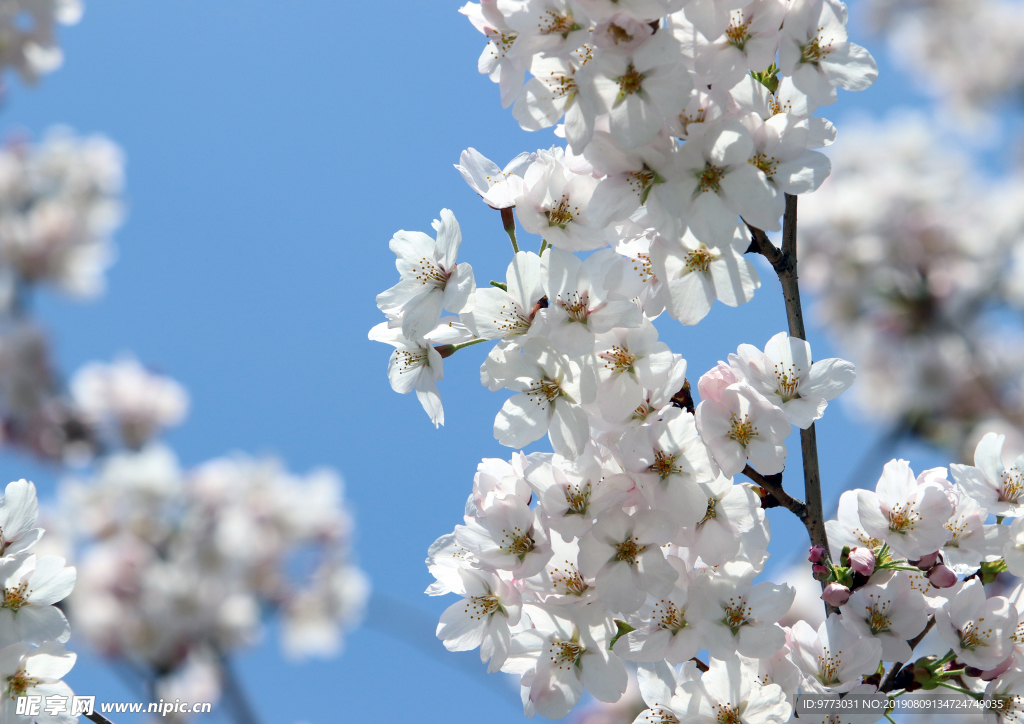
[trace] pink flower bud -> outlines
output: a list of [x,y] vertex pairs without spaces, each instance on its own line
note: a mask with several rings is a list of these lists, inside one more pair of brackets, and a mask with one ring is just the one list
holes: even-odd
[[813,564],[812,567],[812,573],[816,576],[823,574],[829,574],[830,570],[828,566],[823,564]]
[[933,587],[940,589],[944,588],[948,588],[956,584],[958,580],[957,575],[949,568],[943,564],[938,564],[931,569],[926,575]]
[[721,402],[721,393],[730,385],[739,381],[732,369],[721,361],[718,365],[700,377],[698,384],[699,395],[702,400],[712,400],[716,402]]
[[835,582],[827,584],[820,599],[833,606],[839,606],[846,603],[850,597],[850,591],[847,587]]
[[1008,658],[999,664],[993,669],[982,671],[980,677],[983,681],[991,681],[997,678],[1014,664],[1015,660],[1015,656],[1011,654]]
[[915,565],[922,570],[926,571],[934,567],[938,562],[938,552],[935,553],[927,554],[917,561],[913,561],[912,564]]
[[849,556],[849,566],[856,572],[865,576],[870,576],[873,572],[875,568],[875,558],[873,553],[870,549],[861,547],[855,547],[851,549]]
[[826,550],[824,546],[818,545],[810,546],[808,559],[812,564],[817,564],[822,562],[826,555]]

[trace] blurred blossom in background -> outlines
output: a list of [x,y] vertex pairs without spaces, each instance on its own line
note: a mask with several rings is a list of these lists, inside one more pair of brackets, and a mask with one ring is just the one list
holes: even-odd
[[[493,101],[497,90],[475,70],[481,40],[453,3],[253,3],[242,11],[193,0],[83,6],[70,0],[22,0],[0,4],[0,65],[7,69],[0,163],[0,425],[7,479],[34,478],[44,504],[42,548],[78,566],[78,583],[66,606],[79,662],[67,679],[75,691],[111,701],[157,698],[221,702],[216,718],[268,722],[358,720],[408,708],[423,722],[475,721],[485,706],[492,721],[522,721],[515,687],[501,675],[484,679],[473,654],[447,654],[433,632],[444,602],[424,599],[426,549],[463,499],[482,447],[506,454],[493,439],[485,390],[448,386],[444,436],[423,418],[416,399],[398,399],[387,386],[381,354],[364,333],[378,318],[371,297],[390,283],[386,246],[395,228],[423,228],[442,206],[453,205],[483,278],[504,278],[506,242],[495,218],[450,167],[469,145],[496,159],[552,143],[548,131],[528,136]],[[840,352],[858,365],[857,403],[820,431],[823,449],[839,450],[822,463],[827,518],[845,487],[873,487],[883,460],[901,455],[915,466],[969,460],[983,428],[1006,433],[1008,457],[1024,449],[1024,251],[1020,156],[1024,2],[860,0],[851,4],[851,22],[877,34],[866,44],[882,65],[877,87],[832,107],[844,131],[830,149],[833,174],[800,208],[802,277],[814,292],[815,350]],[[708,325],[665,335],[695,369],[708,369],[740,341],[765,342],[781,314],[769,304],[711,311]],[[634,680],[623,701],[574,713],[579,722],[630,722],[643,707]],[[812,593],[817,584],[782,556],[768,564],[770,576]],[[468,380],[484,357],[469,350],[449,364]],[[768,511],[776,536],[804,535],[798,524]],[[413,435],[392,433],[399,418],[422,422]],[[386,29],[390,50],[382,48],[382,15],[402,17]]]

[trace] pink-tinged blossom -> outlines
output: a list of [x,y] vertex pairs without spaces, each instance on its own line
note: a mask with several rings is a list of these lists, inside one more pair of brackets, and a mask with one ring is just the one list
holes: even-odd
[[850,550],[849,559],[850,568],[856,572],[867,577],[871,576],[875,569],[876,560],[872,550],[864,547],[855,547]]
[[974,466],[954,464],[949,467],[955,481],[963,488],[965,492],[987,511],[998,516],[1011,517],[1019,516],[1024,510],[1024,455],[1019,456],[1012,465],[1004,466],[1002,453],[1005,436],[989,432],[978,443],[974,457]]
[[763,352],[752,345],[742,343],[735,354],[729,354],[729,362],[736,376],[745,381],[784,413],[790,424],[805,429],[822,416],[828,401],[835,398],[853,384],[855,377],[854,364],[834,357],[812,363],[810,344],[804,340],[790,337],[786,332],[780,332],[769,340]]
[[784,442],[790,431],[790,426],[782,412],[747,384],[739,382],[722,391],[720,401],[703,400],[696,410],[697,427],[724,475],[731,476],[741,472],[748,463],[762,474],[773,474],[781,472],[785,466],[786,450]]
[[712,656],[719,658],[729,658],[735,653],[757,658],[772,657],[785,642],[785,633],[777,623],[789,609],[795,596],[795,588],[768,582],[752,584],[757,572],[751,565],[741,562],[728,562],[721,567],[719,575],[708,581],[701,593],[700,619],[704,628],[705,642]]
[[857,493],[858,510],[861,523],[868,534],[889,544],[896,554],[912,560],[940,549],[950,537],[950,532],[944,525],[953,513],[953,507],[943,487],[934,482],[923,482],[928,471],[916,480],[907,460],[892,460],[886,464],[874,492],[862,490]]
[[1011,637],[1016,631],[1018,620],[1017,610],[1007,598],[999,596],[987,598],[982,581],[976,578],[961,584],[949,592],[947,601],[935,615],[936,629],[944,641],[956,654],[959,661],[983,670],[992,668],[1001,662],[1013,651],[1014,643]]
[[912,588],[910,579],[901,572],[894,572],[868,584],[855,590],[842,610],[842,622],[861,636],[874,638],[882,645],[882,660],[906,662],[911,659],[912,651],[907,641],[917,636],[928,623],[928,611],[922,594]]
[[465,651],[480,648],[481,661],[488,663],[489,674],[498,671],[507,657],[511,639],[509,627],[519,623],[521,611],[521,595],[519,589],[492,573],[463,569],[459,571],[464,588],[463,599],[451,605],[441,616],[436,634],[449,651]]
[[817,693],[835,692],[840,693],[846,692],[861,684],[861,677],[874,674],[882,658],[882,644],[877,640],[863,635],[843,625],[843,617],[833,613],[815,630],[804,621],[797,621],[791,628],[786,639],[792,653],[792,659],[805,676],[805,685],[810,692]]
[[671,539],[679,525],[667,513],[653,510],[641,510],[630,516],[620,508],[610,508],[598,516],[596,523],[580,541],[579,568],[584,576],[595,578],[597,590],[603,603],[610,611],[627,614],[634,612],[642,605],[648,592],[659,597],[669,593],[679,573],[667,563],[661,547]]
[[612,618],[602,606],[590,605],[549,607],[533,604],[525,610],[535,628],[514,635],[509,660],[503,670],[521,675],[521,690],[526,716],[533,716],[536,712],[549,719],[563,718],[581,698],[584,688],[600,701],[617,702],[627,688],[628,678],[621,661],[608,650],[608,644],[617,630]]
[[836,582],[833,582],[826,585],[820,598],[829,605],[838,607],[846,603],[850,597],[850,588]]
[[760,499],[748,485],[734,484],[731,478],[719,475],[715,480],[700,486],[707,499],[707,507],[701,519],[695,525],[682,527],[675,541],[696,555],[707,565],[717,566],[736,558],[745,535],[765,518],[760,508]]
[[530,340],[523,348],[522,353],[509,354],[504,359],[503,386],[518,393],[505,402],[495,419],[494,436],[503,445],[519,448],[537,440],[547,434],[555,451],[570,459],[576,459],[582,452],[589,438],[589,427],[587,417],[581,406],[582,396],[579,365],[557,354],[540,340]]
[[538,573],[552,556],[547,532],[533,511],[517,496],[493,500],[490,505],[481,510],[479,517],[467,517],[466,525],[456,526],[455,535],[458,543],[473,554],[482,565],[511,572],[515,578],[524,578]]
[[692,526],[705,517],[708,506],[708,495],[699,484],[713,482],[718,472],[707,448],[698,435],[693,416],[682,409],[670,407],[662,413],[661,419],[650,425],[627,431],[619,442],[625,468],[633,474],[642,493],[651,507],[671,514],[681,525]]

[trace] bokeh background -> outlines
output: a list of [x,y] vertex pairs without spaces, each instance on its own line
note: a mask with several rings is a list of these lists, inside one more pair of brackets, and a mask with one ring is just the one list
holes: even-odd
[[[552,145],[552,133],[525,134],[499,102],[497,88],[475,70],[483,39],[457,11],[459,2],[391,2],[172,0],[88,2],[81,24],[61,29],[66,65],[29,92],[13,82],[0,111],[0,134],[41,134],[55,123],[107,135],[127,151],[127,222],[116,236],[119,253],[105,297],[82,305],[43,292],[34,300],[38,316],[49,326],[64,371],[127,350],[188,386],[193,402],[189,420],[167,436],[186,466],[234,450],[280,455],[297,472],[328,464],[342,472],[357,526],[356,551],[375,588],[366,619],[336,660],[288,664],[273,632],[238,665],[262,722],[367,721],[382,717],[431,722],[521,722],[518,693],[504,675],[485,676],[475,653],[448,654],[432,635],[438,614],[451,602],[422,594],[431,579],[422,563],[429,543],[458,523],[479,458],[509,456],[491,435],[492,418],[504,399],[477,384],[485,347],[469,348],[448,359],[441,389],[448,424],[435,431],[415,399],[393,394],[384,375],[390,348],[367,340],[366,332],[381,319],[373,298],[397,278],[387,243],[396,229],[427,230],[442,207],[453,209],[465,234],[459,260],[472,263],[479,283],[502,278],[511,253],[496,212],[484,206],[451,166],[469,145],[502,164],[521,151]],[[718,305],[698,328],[661,324],[663,339],[688,359],[692,380],[745,341],[761,346],[786,323],[773,274],[765,273],[757,302],[735,310]],[[887,432],[839,402],[817,427],[828,516],[846,484],[873,485],[882,464],[869,452]],[[851,35],[879,59],[880,81],[866,93],[841,94],[838,104],[821,112],[840,128],[858,115],[882,116],[894,105],[925,107],[907,78],[894,69],[881,42],[863,32],[856,1],[851,6]],[[68,681],[76,691],[112,702],[137,698],[73,633],[70,644],[81,656]],[[805,532],[781,511],[768,513],[775,536],[768,573],[777,576],[805,551]],[[4,477],[35,479],[44,502],[55,495],[57,471],[8,453],[0,457]],[[919,469],[949,460],[923,447],[901,444],[897,451]],[[817,328],[810,337],[818,358],[835,353]],[[792,454],[787,480],[800,479],[798,454]],[[523,238],[523,248],[536,248],[540,241]]]

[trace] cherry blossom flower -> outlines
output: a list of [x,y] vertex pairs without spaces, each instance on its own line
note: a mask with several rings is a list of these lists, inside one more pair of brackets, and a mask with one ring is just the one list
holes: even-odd
[[641,325],[642,315],[637,307],[629,302],[609,300],[609,291],[606,286],[607,268],[612,252],[593,254],[584,261],[569,253],[556,248],[549,251],[547,285],[548,307],[544,315],[545,330],[552,346],[561,353],[579,356],[593,352],[597,334],[609,332],[616,327],[635,328]]
[[685,325],[695,325],[707,315],[715,299],[733,308],[752,299],[754,291],[760,287],[760,279],[755,268],[743,255],[749,243],[736,225],[728,242],[720,245],[709,244],[699,241],[689,230],[675,243],[660,240],[651,246],[650,257],[653,272],[666,286],[669,299],[666,306],[671,316]]
[[12,556],[33,547],[43,534],[43,529],[35,527],[38,517],[38,502],[34,483],[22,479],[8,483],[4,495],[0,501],[0,556]]
[[609,244],[605,229],[592,223],[587,214],[598,182],[592,175],[576,174],[567,168],[561,150],[555,152],[538,151],[538,158],[529,167],[524,176],[524,194],[516,200],[516,214],[523,227],[529,232],[542,236],[549,245],[570,252],[598,249]]
[[741,562],[729,562],[720,567],[720,574],[709,580],[701,595],[702,606],[699,616],[704,628],[704,640],[712,656],[726,660],[736,653],[757,658],[768,658],[774,655],[786,641],[785,632],[777,623],[791,606],[796,590],[788,586],[765,582],[752,584],[757,572],[751,565]]
[[504,386],[518,393],[506,401],[494,421],[494,436],[501,444],[511,447],[522,447],[548,434],[555,451],[570,459],[576,459],[583,450],[589,437],[587,417],[581,406],[583,401],[580,380],[581,371],[578,365],[561,357],[539,340],[531,340],[524,345],[522,354],[509,355],[505,360]]
[[779,49],[779,67],[785,75],[792,76],[794,85],[809,96],[813,102],[826,105],[836,101],[836,86],[852,91],[864,90],[872,85],[877,77],[877,67],[873,58],[865,49],[848,41],[846,28],[847,16],[846,6],[837,0],[794,0],[788,8],[783,26]]
[[609,508],[600,514],[591,530],[580,540],[579,566],[582,574],[596,579],[597,591],[605,605],[612,611],[628,614],[634,612],[643,604],[647,592],[660,597],[669,593],[679,573],[668,564],[660,547],[671,539],[675,531],[671,516],[660,511],[644,510],[628,515],[619,508]]
[[602,52],[577,73],[580,92],[588,106],[598,113],[608,114],[611,136],[627,150],[649,143],[655,139],[662,127],[664,118],[678,115],[689,100],[692,82],[684,66],[680,65],[678,43],[670,33],[656,33],[631,52]]
[[515,626],[519,621],[521,610],[521,595],[516,587],[487,572],[461,569],[460,574],[464,586],[463,600],[452,604],[441,616],[436,634],[449,651],[463,651],[481,648],[481,661],[488,662],[488,671],[492,673],[499,670],[507,657],[511,641],[509,626]]
[[498,339],[520,341],[528,336],[546,293],[545,289],[546,273],[546,260],[530,252],[517,252],[506,272],[506,290],[491,286],[478,288],[473,292],[467,304],[468,309],[460,314],[460,318],[476,337],[484,339]]
[[473,554],[481,564],[501,570],[509,571],[517,578],[525,578],[536,574],[543,568],[552,555],[546,531],[537,519],[537,514],[529,509],[525,503],[516,496],[493,500],[477,517],[467,517],[466,524],[455,528],[455,535],[458,543]]
[[760,500],[749,486],[734,484],[730,478],[720,475],[716,479],[700,486],[707,497],[707,508],[703,516],[692,528],[688,526],[682,528],[676,540],[701,558],[708,565],[721,565],[737,556],[744,535],[750,532],[765,516],[760,510]]
[[790,428],[782,412],[746,383],[738,382],[722,391],[720,401],[704,400],[696,408],[696,424],[705,443],[710,449],[723,474],[729,476],[742,472],[748,461],[761,474],[773,474],[783,471],[786,455],[785,438],[789,436]]
[[38,722],[45,724],[72,724],[79,718],[68,711],[51,714],[41,707],[39,715],[17,714],[17,701],[18,697],[37,696],[44,704],[47,697],[60,697],[67,701],[74,695],[71,689],[62,679],[72,669],[78,655],[68,651],[60,644],[51,641],[34,648],[25,643],[14,643],[0,649],[0,676],[6,684],[0,716],[4,722],[23,724]]
[[802,428],[807,428],[823,415],[828,400],[835,398],[853,384],[855,377],[854,365],[844,360],[832,358],[812,363],[810,344],[804,340],[789,337],[784,331],[769,339],[763,352],[748,344],[740,345],[736,354],[729,354],[729,362],[737,376],[782,410],[790,424]]
[[641,662],[654,662],[665,660],[673,666],[695,657],[702,645],[702,626],[698,625],[700,607],[693,605],[693,588],[687,572],[682,569],[680,558],[669,558],[670,564],[679,571],[679,577],[671,592],[662,597],[648,596],[645,602],[636,613],[628,617],[628,621],[634,629],[618,639],[613,649],[615,654],[626,660]]
[[886,542],[897,553],[911,560],[916,560],[941,548],[950,537],[950,531],[944,524],[953,515],[953,506],[941,485],[927,480],[928,470],[916,479],[906,460],[893,460],[886,464],[874,492],[860,490],[857,495],[858,511],[861,523],[868,535]]
[[523,194],[523,175],[526,169],[534,159],[530,153],[521,153],[501,169],[492,161],[473,148],[467,148],[460,156],[460,163],[455,166],[469,186],[492,208],[499,209],[513,207],[517,198]]
[[944,641],[956,654],[958,659],[969,665],[982,669],[991,669],[1006,658],[1013,650],[1012,636],[1017,628],[1018,612],[1006,597],[994,596],[987,599],[981,579],[974,579],[963,583],[951,591],[947,601],[935,615],[936,629]]
[[57,556],[44,556],[39,558],[31,554],[21,554],[16,556],[0,559],[0,584],[3,588],[3,599],[0,603],[0,643],[8,645],[19,641],[39,645],[48,639],[64,643],[70,636],[69,625],[62,611],[53,605],[67,597],[75,586],[76,568],[64,566],[66,560]]
[[724,660],[712,658],[707,672],[702,675],[698,683],[678,687],[669,705],[677,720],[702,724],[712,724],[724,721],[735,721],[747,724],[782,724],[789,721],[794,709],[778,684],[761,685],[757,679],[749,660],[734,656]]
[[626,689],[628,678],[621,661],[608,650],[608,643],[617,629],[602,606],[585,605],[546,607],[530,605],[527,612],[536,628],[518,633],[513,639],[510,660],[503,670],[523,674],[521,683],[525,712],[528,716],[538,713],[548,718],[560,718],[566,715],[579,700],[585,687],[599,701],[616,702]]
[[1024,455],[1017,458],[1011,466],[1004,466],[1002,459],[1002,452],[1005,436],[989,432],[983,436],[975,451],[974,466],[956,464],[950,465],[950,470],[956,482],[987,511],[999,516],[1015,517],[1020,515],[1024,510],[1021,504],[1024,500]]
[[447,209],[441,209],[441,219],[433,222],[437,237],[433,239],[421,232],[398,231],[390,242],[390,248],[397,255],[396,265],[401,276],[401,282],[377,296],[378,307],[387,314],[401,315],[402,334],[409,340],[421,338],[435,327],[443,309],[456,314],[462,310],[475,286],[472,269],[468,263],[457,264],[456,259],[462,239],[459,225],[453,213]]
[[660,419],[649,426],[628,431],[620,442],[626,469],[632,472],[642,493],[652,508],[669,512],[683,525],[692,526],[707,516],[709,498],[701,483],[711,483],[718,472],[706,446],[699,438],[692,414],[677,408],[669,408],[663,412]]
[[861,684],[861,677],[875,673],[882,658],[882,644],[876,638],[864,636],[843,624],[843,617],[833,613],[815,630],[804,621],[797,621],[790,630],[787,641],[792,653],[792,659],[805,675],[805,686],[815,693],[835,692],[840,693],[847,692]]
[[910,579],[899,572],[891,572],[886,579],[873,580],[868,585],[856,589],[842,610],[842,623],[863,637],[872,637],[882,644],[882,660],[905,662],[911,660],[912,652],[907,641],[914,638],[925,628],[928,618],[926,605],[920,592],[912,589]]

